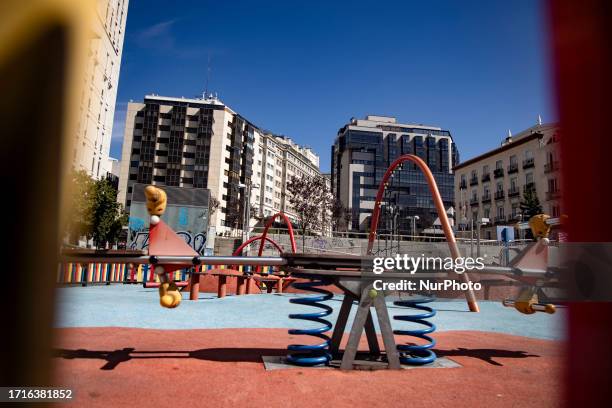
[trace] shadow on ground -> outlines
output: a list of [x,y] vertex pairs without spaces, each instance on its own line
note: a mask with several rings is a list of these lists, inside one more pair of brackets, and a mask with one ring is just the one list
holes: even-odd
[[[287,354],[287,350],[282,348],[210,348],[191,351],[147,350],[138,350],[132,347],[107,351],[79,349],[75,350],[63,349],[55,349],[54,354],[55,358],[72,359],[99,359],[107,362],[99,369],[104,370],[112,370],[122,363],[137,359],[195,359],[219,362],[245,362],[258,363],[262,362],[262,356],[282,356]],[[478,359],[495,366],[504,366],[493,359],[497,358],[519,358],[540,357],[539,355],[529,354],[524,351],[515,351],[495,349],[474,349],[459,348],[448,350],[434,350],[438,357],[468,357]]]

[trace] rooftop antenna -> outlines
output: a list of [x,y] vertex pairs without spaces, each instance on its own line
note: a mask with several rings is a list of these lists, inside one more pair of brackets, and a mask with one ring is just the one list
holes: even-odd
[[511,138],[512,136],[511,130],[509,128],[508,130],[508,138]]
[[207,71],[206,81],[205,86],[204,96],[205,100],[208,94],[208,90],[210,78],[211,68],[211,60],[210,51],[208,51]]
[[542,120],[541,115],[538,115],[538,119],[537,123],[540,127],[542,124]]

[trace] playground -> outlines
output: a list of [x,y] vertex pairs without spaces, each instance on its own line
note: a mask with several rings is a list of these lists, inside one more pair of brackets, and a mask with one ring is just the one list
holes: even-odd
[[[437,327],[435,354],[458,365],[451,368],[420,368],[401,370],[345,371],[329,368],[293,368],[266,370],[261,357],[286,355],[288,343],[295,342],[297,336],[288,335],[287,329],[299,327],[287,314],[300,312],[301,306],[290,303],[288,299],[303,296],[294,294],[256,294],[218,298],[216,293],[201,293],[198,302],[183,301],[177,309],[163,309],[158,306],[156,290],[134,285],[113,284],[109,286],[72,287],[57,289],[59,316],[56,326],[55,360],[59,383],[74,389],[77,406],[122,406],[146,402],[151,406],[174,404],[217,406],[317,406],[333,398],[335,406],[399,406],[412,399],[419,406],[456,406],[459,400],[461,405],[482,406],[558,406],[561,396],[561,374],[565,312],[562,308],[552,315],[538,313],[525,316],[496,302],[479,301],[480,313],[469,313],[463,301],[440,301],[433,304],[438,313],[433,319]],[[343,296],[337,295],[327,302],[336,311],[329,318],[334,321]],[[403,312],[388,301],[389,313],[393,316]]]
[[[145,190],[150,221],[148,250],[127,252],[72,250],[64,251],[64,264],[58,267],[58,281],[73,286],[57,288],[58,310],[54,352],[57,384],[76,390],[77,401],[86,406],[115,406],[146,402],[154,406],[180,403],[219,406],[316,406],[333,397],[335,406],[401,405],[418,395],[418,406],[443,406],[476,404],[556,406],[560,400],[564,307],[538,300],[542,287],[556,287],[557,277],[548,263],[548,254],[556,251],[548,239],[552,224],[546,215],[534,216],[528,224],[537,240],[521,251],[507,266],[489,265],[479,271],[521,283],[517,298],[494,302],[479,300],[466,273],[451,274],[468,287],[458,293],[465,300],[437,297],[431,292],[375,289],[375,279],[391,281],[408,277],[395,267],[373,276],[371,264],[380,204],[387,180],[403,161],[414,161],[426,176],[448,243],[451,260],[462,259],[433,177],[425,164],[417,157],[405,154],[389,167],[379,187],[366,256],[297,254],[291,223],[282,212],[269,219],[262,234],[244,243],[230,256],[199,256],[162,218],[168,200],[164,190],[149,185]],[[286,252],[265,234],[276,217],[284,219],[291,237],[291,252]],[[258,240],[258,257],[241,257],[243,247]],[[448,279],[448,272],[424,270],[427,274],[417,279]],[[262,256],[266,239],[279,249],[280,256]],[[212,291],[211,281],[217,281],[217,291]],[[235,281],[228,293],[228,280]],[[146,390],[144,395],[132,390]]]

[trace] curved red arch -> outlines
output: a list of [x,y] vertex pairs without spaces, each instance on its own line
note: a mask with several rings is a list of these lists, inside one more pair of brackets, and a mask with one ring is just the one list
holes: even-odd
[[[243,249],[250,244],[255,241],[261,240],[263,236],[262,235],[251,238],[243,243],[236,249],[232,255],[233,256],[237,256],[241,254]],[[270,238],[266,237],[265,240],[269,242],[281,253],[283,252],[282,247],[279,246],[275,241]]]
[[[380,205],[388,179],[390,178],[396,167],[406,161],[410,161],[416,164],[424,174],[432,196],[451,254],[452,258],[457,258],[461,257],[454,234],[450,225],[437,184],[434,177],[426,163],[419,157],[411,154],[407,154],[399,157],[391,164],[385,173],[381,182],[376,196],[375,205],[371,220],[371,224],[368,242],[367,253],[371,254],[380,216]],[[465,293],[470,311],[478,312],[479,308],[474,295],[473,291],[469,290]],[[464,282],[469,283],[469,278],[466,272],[460,275]]]
[[282,217],[286,224],[289,232],[292,251],[293,253],[297,253],[297,248],[296,244],[293,230],[292,225],[288,217],[284,213],[278,212],[273,216],[269,219],[265,226],[264,230],[261,236],[262,240],[260,241],[260,245],[258,253],[258,256],[262,256],[264,239],[266,239],[268,230],[274,222],[277,217]]

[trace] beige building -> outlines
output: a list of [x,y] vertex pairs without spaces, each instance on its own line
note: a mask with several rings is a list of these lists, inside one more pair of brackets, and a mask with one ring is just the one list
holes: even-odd
[[290,219],[295,220],[297,215],[290,203],[290,194],[286,187],[288,182],[294,177],[311,177],[320,175],[319,164],[319,157],[309,148],[298,145],[290,138],[267,133],[257,138],[258,148],[255,153],[254,168],[254,182],[260,187],[254,191],[254,205],[258,208],[260,216],[270,216],[282,210]]
[[560,176],[558,154],[559,127],[555,124],[538,124],[513,136],[509,135],[498,148],[466,161],[455,167],[455,197],[456,219],[459,229],[469,229],[472,221],[488,218],[491,222],[483,228],[483,239],[495,239],[495,225],[512,225],[523,219],[520,207],[520,203],[527,190],[534,189],[542,207],[543,212],[555,217],[561,215],[560,198]]
[[76,169],[87,171],[92,177],[97,178],[103,177],[112,171],[112,163],[109,159],[109,155],[121,61],[129,0],[97,0],[97,17],[92,28],[89,53],[89,58],[86,68],[83,90],[80,101],[80,110],[75,147],[73,154],[73,164]]
[[[219,209],[211,216],[209,225],[215,227],[218,233],[236,234],[243,230],[243,223],[252,207],[256,208],[257,214],[251,213],[250,226],[256,225],[255,215],[269,216],[282,210],[293,218],[286,195],[286,184],[293,174],[318,174],[318,157],[308,149],[298,146],[289,139],[266,133],[211,95],[196,99],[147,95],[142,103],[128,103],[122,153],[118,200],[129,210],[133,184],[140,183],[167,186],[209,189],[211,196],[219,201]],[[247,199],[251,205],[246,206]]]

